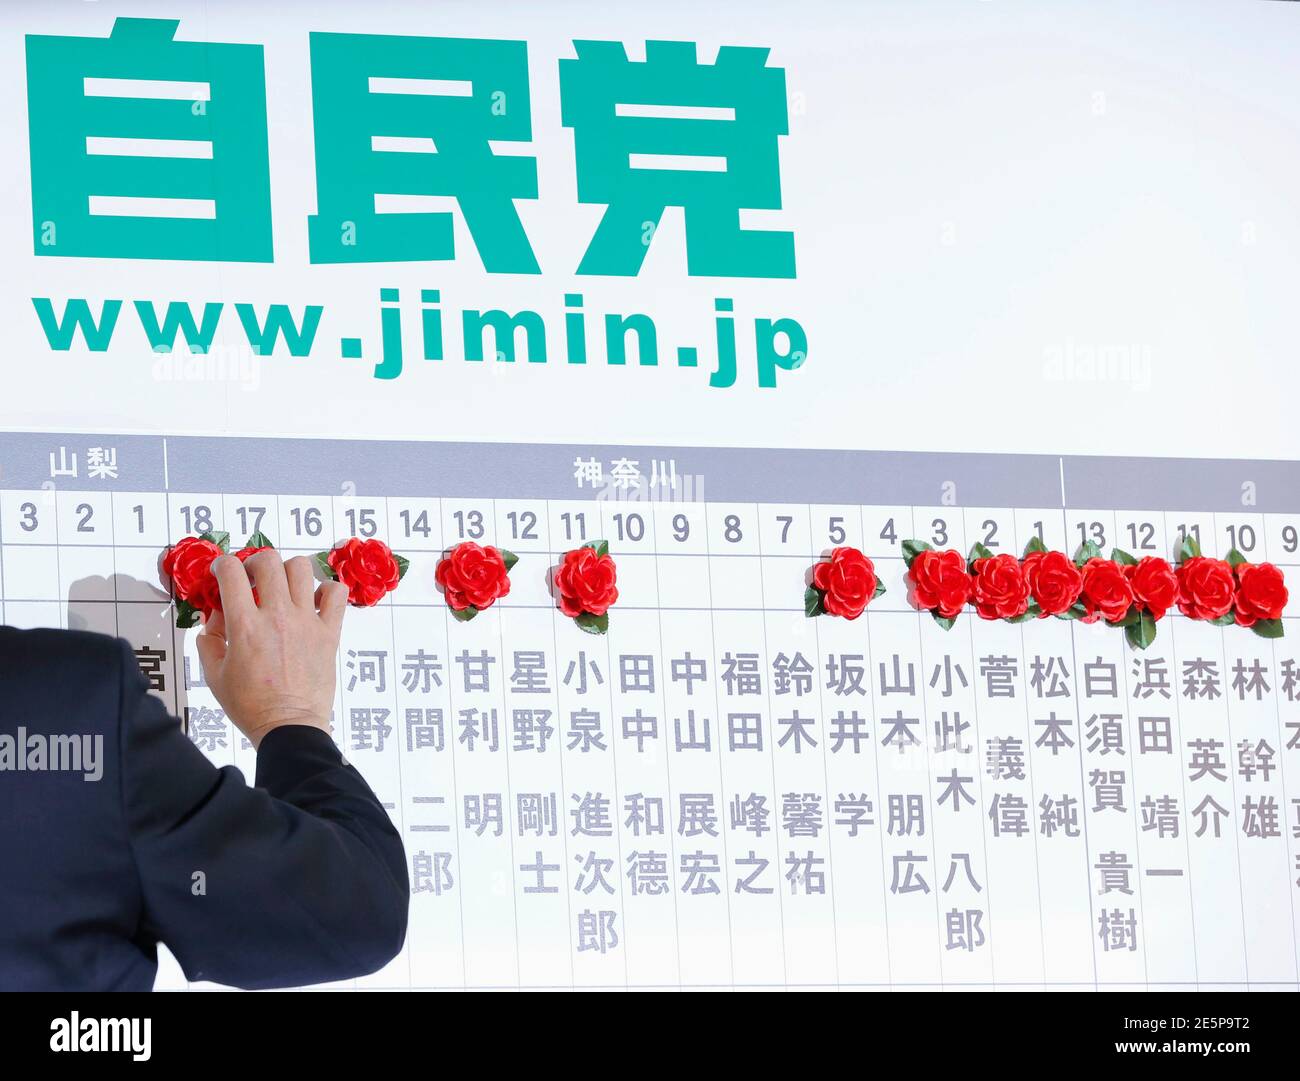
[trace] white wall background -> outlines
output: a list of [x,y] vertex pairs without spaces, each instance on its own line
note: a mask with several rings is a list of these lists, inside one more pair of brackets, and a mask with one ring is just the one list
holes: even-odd
[[[22,428],[464,439],[1122,453],[1298,458],[1300,238],[1300,5],[1264,2],[1036,2],[961,0],[775,3],[383,2],[110,2],[9,0],[0,11],[0,138],[7,166],[0,174],[0,313],[6,333],[0,369],[0,425]],[[117,15],[181,18],[179,38],[265,44],[276,263],[248,265],[39,258],[32,255],[23,34],[107,35]],[[541,199],[518,207],[545,274],[537,278],[485,274],[462,223],[455,263],[316,267],[308,263],[307,217],[315,208],[307,33],[316,30],[521,38],[528,40]],[[771,46],[770,63],[785,67],[793,112],[781,155],[785,210],[753,219],[795,231],[797,281],[688,279],[680,213],[670,211],[636,280],[573,277],[602,208],[577,205],[571,133],[560,125],[557,60],[572,55],[573,37],[621,39],[635,58],[647,37],[698,40],[705,61],[723,44]],[[109,354],[49,351],[29,298],[44,295],[166,300],[325,303],[327,310],[314,356],[263,361],[257,386],[155,379],[153,357],[127,306]],[[751,367],[732,390],[710,390],[701,371],[564,366],[557,332],[563,292],[582,290],[588,311],[646,311],[658,317],[662,359],[678,345],[711,341],[713,295],[733,295],[742,326],[755,315],[794,315],[809,333],[809,361],[772,391],[757,389]],[[341,333],[376,338],[379,286],[442,289],[447,308],[536,306],[555,315],[548,365],[419,364],[413,336],[400,380],[375,381],[367,364],[337,358]],[[1118,348],[1136,367],[1104,381],[1067,368],[1094,347]],[[233,317],[217,344],[239,349]]]

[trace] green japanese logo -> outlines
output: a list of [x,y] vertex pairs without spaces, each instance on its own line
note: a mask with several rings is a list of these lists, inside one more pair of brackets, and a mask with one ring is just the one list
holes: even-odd
[[[26,41],[35,252],[53,256],[268,262],[273,259],[265,75],[261,45],[178,41],[176,20],[118,18],[108,38],[29,35]],[[485,270],[493,273],[538,274],[542,269],[519,216],[516,201],[538,199],[537,159],[526,153],[500,153],[499,145],[533,140],[527,44],[523,41],[311,32],[310,50],[317,212],[308,218],[311,263],[443,261],[457,258],[451,212],[408,207],[380,208],[377,201],[446,197],[455,199]],[[607,207],[575,271],[580,275],[636,276],[667,207],[684,209],[688,275],[773,278],[796,276],[792,232],[741,229],[740,211],[781,209],[779,137],[789,133],[784,70],[768,66],[765,48],[722,47],[714,64],[699,64],[693,42],[647,41],[644,61],[632,62],[619,42],[578,40],[575,58],[558,62],[562,123],[573,134],[577,202]]]

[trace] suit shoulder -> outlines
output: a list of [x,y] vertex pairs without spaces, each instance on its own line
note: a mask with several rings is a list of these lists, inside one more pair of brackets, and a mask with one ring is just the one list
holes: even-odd
[[77,715],[88,708],[101,717],[117,716],[126,669],[127,644],[120,638],[84,630],[19,630],[5,626],[0,633],[0,712],[19,711],[46,717]]
[[19,629],[0,625],[0,664],[6,669],[26,670],[53,667],[65,669],[71,665],[102,670],[122,663],[122,639],[88,630],[58,630],[50,628]]

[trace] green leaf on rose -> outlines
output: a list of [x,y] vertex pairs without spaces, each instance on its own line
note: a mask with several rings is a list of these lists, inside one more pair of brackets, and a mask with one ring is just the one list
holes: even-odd
[[976,542],[971,548],[967,558],[968,568],[973,571],[973,565],[976,560],[981,559],[991,558],[993,554],[983,543]]
[[940,615],[937,611],[932,611],[932,615],[935,622],[946,631],[951,630],[956,621],[956,617],[945,617]]
[[312,558],[315,568],[326,581],[332,581],[337,580],[336,573],[329,563],[329,551],[322,551],[314,554]]
[[409,559],[400,555],[394,554],[394,559],[398,569],[398,578],[400,582],[407,572],[409,568]]
[[886,593],[886,588],[882,581],[877,580],[876,586],[872,594],[872,600]]
[[901,542],[901,547],[906,564],[910,568],[911,564],[915,558],[920,552],[932,550],[932,546],[928,543],[922,540],[914,539],[906,539]]
[[499,551],[502,557],[507,574],[517,563],[519,557],[511,551],[501,548]]
[[206,531],[200,535],[200,539],[216,544],[224,554],[229,552],[229,533],[224,531]]
[[805,592],[805,616],[811,618],[824,614],[823,593],[810,585]]
[[[602,557],[608,555],[609,549],[608,541],[605,539],[598,539],[588,543],[583,547],[588,547],[594,550],[598,556]],[[592,632],[595,633],[604,633],[602,632]]]
[[1084,618],[1087,613],[1084,604],[1077,602],[1062,612],[1057,614],[1057,619],[1070,620],[1076,620]]
[[1020,624],[1036,618],[1036,614],[1028,610],[1016,616],[1006,618],[1005,622],[1012,624]]
[[463,609],[456,609],[449,606],[449,610],[452,616],[459,622],[467,622],[479,614],[479,609],[471,605]]
[[1275,639],[1284,637],[1284,627],[1282,619],[1257,620],[1251,628],[1257,636],[1269,639]]
[[1024,555],[1028,555],[1032,552],[1038,552],[1044,553],[1049,550],[1040,536],[1034,535],[1029,541],[1024,550]]
[[609,621],[608,612],[598,616],[588,612],[583,612],[573,620],[577,626],[585,632],[597,635],[603,635],[607,633]]
[[1126,636],[1131,646],[1136,649],[1146,649],[1153,643],[1156,637],[1156,625],[1155,621],[1149,612],[1142,612],[1137,621],[1126,627]]
[[1234,547],[1227,553],[1226,561],[1234,568],[1247,562],[1246,558],[1239,550]]
[[258,530],[253,533],[246,541],[244,547],[247,548],[274,548],[274,544],[262,531]]
[[1177,562],[1181,563],[1194,558],[1201,556],[1201,551],[1199,543],[1193,535],[1185,535],[1177,550]]
[[1082,567],[1090,560],[1094,558],[1101,558],[1102,552],[1098,545],[1092,541],[1085,541],[1080,547],[1075,557],[1076,566]]
[[1221,616],[1209,621],[1212,625],[1222,627],[1236,624],[1235,614],[1230,611]]
[[1121,565],[1132,566],[1138,565],[1138,560],[1124,550],[1117,548],[1112,548],[1111,560]]
[[177,628],[186,629],[194,627],[199,621],[199,611],[187,601],[178,599],[175,601],[176,619],[175,624]]

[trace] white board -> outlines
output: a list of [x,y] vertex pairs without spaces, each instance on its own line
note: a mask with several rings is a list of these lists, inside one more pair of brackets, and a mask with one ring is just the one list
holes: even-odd
[[[1084,540],[1170,558],[1184,537],[1295,573],[1300,508],[1295,427],[1300,150],[1294,76],[1300,24],[1287,4],[722,4],[172,3],[8,3],[1,12],[7,193],[0,206],[7,358],[0,368],[0,618],[15,625],[84,626],[126,636],[205,754],[250,776],[253,757],[200,681],[192,634],[176,630],[154,565],[164,546],[207,525],[239,535],[260,526],[289,554],[373,530],[413,563],[397,594],[347,620],[335,735],[387,804],[409,848],[413,921],[403,954],[364,986],[1295,987],[1299,978],[1300,732],[1293,604],[1276,641],[1171,615],[1142,653],[1113,628],[1053,620],[940,626],[908,604],[901,540],[1019,554],[1032,537],[1072,553]],[[622,594],[605,638],[585,636],[554,608],[545,573],[564,550],[599,536],[617,556]],[[462,538],[497,543],[520,554],[511,596],[469,624],[451,620],[432,580],[439,553]],[[847,543],[873,558],[888,591],[856,622],[804,616],[804,576],[827,549]],[[304,337],[256,345],[275,305]],[[481,336],[480,314],[499,309],[530,328]],[[469,669],[487,651],[486,683]]]

